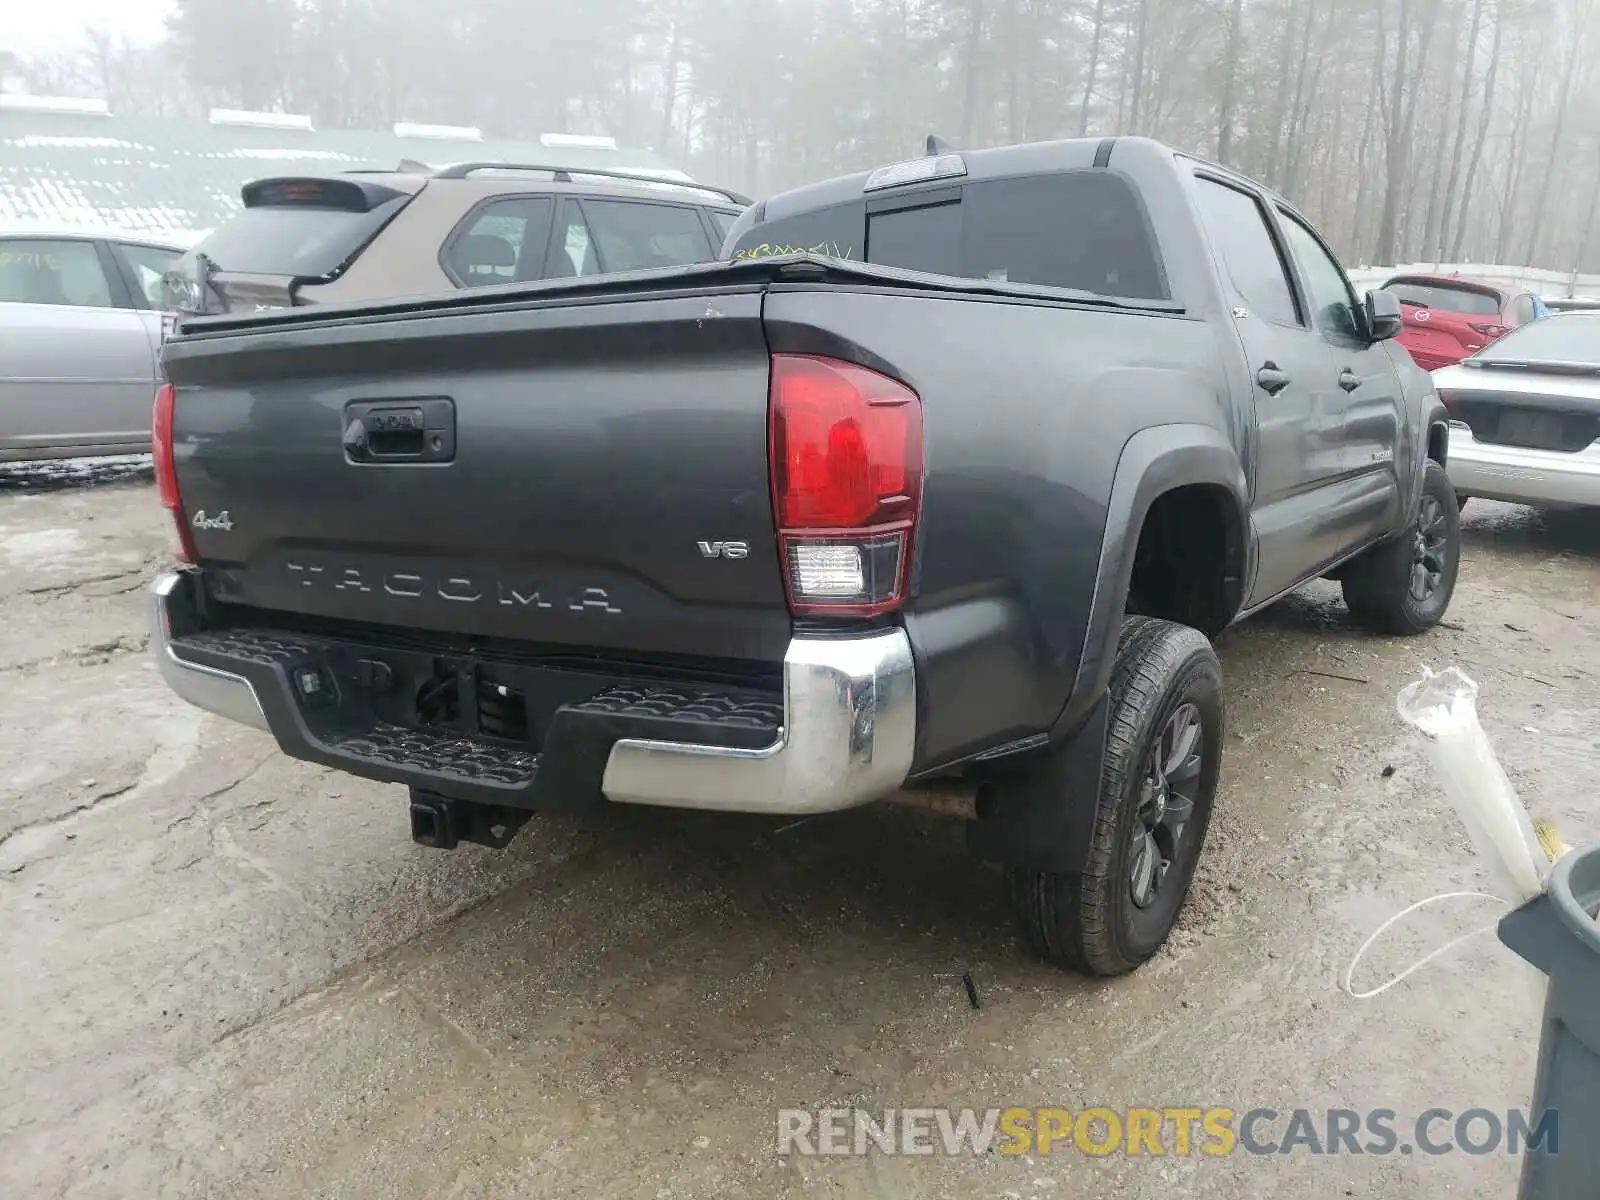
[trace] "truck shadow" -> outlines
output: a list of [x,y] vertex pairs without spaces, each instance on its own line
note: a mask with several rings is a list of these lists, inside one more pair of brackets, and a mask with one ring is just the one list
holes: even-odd
[[1462,513],[1462,540],[1464,552],[1470,556],[1474,551],[1521,558],[1544,559],[1553,555],[1568,554],[1600,561],[1600,509],[1545,509],[1486,500],[1470,500]]

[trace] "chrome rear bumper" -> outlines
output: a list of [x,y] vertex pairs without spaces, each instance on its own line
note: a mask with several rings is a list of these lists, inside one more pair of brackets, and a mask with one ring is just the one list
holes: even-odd
[[[854,807],[886,796],[902,786],[912,765],[916,728],[916,688],[911,644],[903,629],[890,629],[858,637],[792,639],[783,664],[784,721],[772,745],[756,749],[621,737],[612,744],[597,788],[609,800],[626,803],[775,814],[811,814]],[[273,732],[286,752],[305,758],[302,730],[274,730],[252,682],[244,676],[185,659],[174,650],[174,639],[199,631],[191,588],[199,585],[194,572],[169,572],[159,577],[152,587],[151,643],[161,674],[175,693],[196,706],[246,725]]]
[[269,731],[269,726],[253,687],[245,678],[209,666],[183,661],[173,652],[172,637],[189,631],[194,616],[189,594],[191,575],[169,570],[158,576],[151,587],[150,645],[163,679],[179,697],[200,708],[263,731]]

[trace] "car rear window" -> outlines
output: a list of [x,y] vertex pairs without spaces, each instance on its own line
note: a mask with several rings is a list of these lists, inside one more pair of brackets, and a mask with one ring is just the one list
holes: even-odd
[[983,181],[933,192],[926,204],[909,203],[869,213],[866,200],[754,225],[731,250],[733,258],[760,258],[802,251],[960,277],[1043,285],[1136,299],[1169,299],[1170,294],[1153,234],[1137,192],[1120,176],[1104,169]]
[[410,198],[400,195],[363,212],[302,204],[284,205],[267,204],[242,210],[193,247],[206,255],[224,272],[318,279],[333,275],[369,241]]
[[1499,296],[1469,288],[1441,284],[1395,281],[1384,285],[1386,290],[1396,295],[1403,304],[1480,316],[1494,316],[1501,312],[1501,302]]
[[1553,315],[1520,327],[1489,345],[1472,358],[1482,361],[1522,361],[1579,364],[1600,367],[1600,313],[1573,312]]

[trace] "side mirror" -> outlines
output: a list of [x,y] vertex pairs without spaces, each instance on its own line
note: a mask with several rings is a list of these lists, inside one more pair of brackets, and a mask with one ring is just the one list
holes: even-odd
[[1400,302],[1392,292],[1381,289],[1367,292],[1365,303],[1365,315],[1368,337],[1374,342],[1395,338],[1404,330]]

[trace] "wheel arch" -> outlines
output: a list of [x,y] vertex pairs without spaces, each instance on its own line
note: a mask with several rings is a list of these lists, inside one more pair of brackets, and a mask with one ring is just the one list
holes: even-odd
[[1207,425],[1184,423],[1151,427],[1130,437],[1119,457],[1109,502],[1091,606],[1073,689],[1055,726],[1055,734],[1070,730],[1106,689],[1112,670],[1121,626],[1142,541],[1153,512],[1162,513],[1163,498],[1209,497],[1223,533],[1222,600],[1209,633],[1229,623],[1241,608],[1254,570],[1254,542],[1250,532],[1247,482],[1240,456],[1221,431]]

